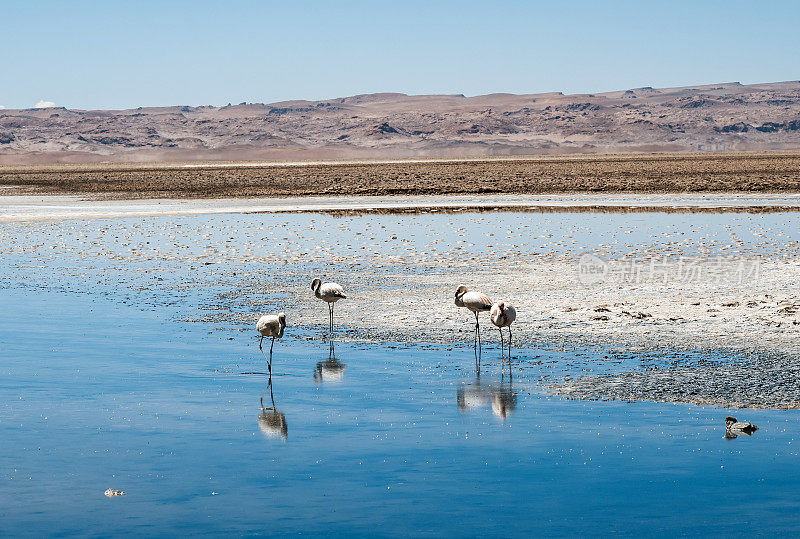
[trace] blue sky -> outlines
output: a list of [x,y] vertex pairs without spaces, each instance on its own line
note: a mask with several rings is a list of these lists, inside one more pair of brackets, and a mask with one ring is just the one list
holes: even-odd
[[382,91],[479,94],[498,92],[530,93],[547,91],[596,92],[643,86],[661,87],[736,81],[751,83],[800,79],[800,1],[655,1],[472,2],[288,1],[284,2],[228,1],[67,1],[1,0],[0,13],[0,105],[10,108],[30,107],[42,100],[73,108],[117,108],[181,104],[197,105],[276,101],[295,98],[318,99]]

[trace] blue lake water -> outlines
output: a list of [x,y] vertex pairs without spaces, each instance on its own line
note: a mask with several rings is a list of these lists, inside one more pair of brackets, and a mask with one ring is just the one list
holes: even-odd
[[[275,406],[285,416],[285,434],[258,421],[267,379],[266,370],[254,333],[212,330],[207,324],[175,322],[170,308],[124,304],[116,297],[7,286],[0,293],[0,534],[123,536],[194,534],[379,536],[420,535],[498,536],[639,534],[728,535],[749,533],[791,535],[799,533],[798,413],[767,410],[733,411],[762,427],[751,437],[724,439],[725,408],[667,404],[574,401],[548,395],[546,379],[554,372],[579,374],[583,365],[600,368],[603,350],[517,349],[511,367],[500,365],[498,348],[485,349],[478,380],[471,347],[337,344],[333,363],[328,344],[292,327],[275,347],[273,387]],[[126,491],[127,495],[108,499],[102,493],[109,487]]]

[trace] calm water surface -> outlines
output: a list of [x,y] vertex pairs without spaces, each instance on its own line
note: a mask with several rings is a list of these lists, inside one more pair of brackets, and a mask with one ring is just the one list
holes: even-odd
[[[255,339],[246,333],[212,332],[203,324],[174,323],[162,311],[145,311],[108,300],[89,301],[86,295],[4,288],[0,316],[1,377],[0,382],[0,516],[4,532],[13,535],[269,534],[400,535],[598,535],[633,533],[739,534],[747,530],[770,534],[798,533],[800,475],[795,437],[800,419],[795,412],[749,411],[743,415],[763,427],[752,437],[726,441],[722,424],[726,409],[664,404],[568,401],[548,396],[539,381],[549,366],[599,362],[601,352],[585,352],[578,362],[571,352],[519,350],[511,368],[500,368],[498,349],[486,349],[478,378],[471,349],[458,347],[337,344],[333,361],[327,343],[288,337],[276,345],[272,396],[285,424],[264,422],[260,401],[268,380],[266,370]],[[102,493],[108,486],[128,493],[109,500]]]

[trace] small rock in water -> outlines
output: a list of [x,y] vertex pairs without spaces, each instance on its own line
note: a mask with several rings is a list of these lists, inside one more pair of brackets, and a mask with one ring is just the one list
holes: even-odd
[[104,492],[105,496],[109,497],[113,497],[125,495],[127,493],[126,492],[119,490],[109,488]]

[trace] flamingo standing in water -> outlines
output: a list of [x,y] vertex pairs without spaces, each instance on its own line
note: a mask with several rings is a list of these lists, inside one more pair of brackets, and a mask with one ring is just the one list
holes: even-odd
[[[271,382],[271,361],[275,338],[282,338],[286,324],[285,313],[281,312],[276,315],[268,314],[261,317],[257,322],[256,327],[257,331],[262,335],[259,344],[259,348],[267,361]],[[269,359],[265,354],[262,346],[264,337],[272,337]]]
[[474,313],[476,321],[475,328],[475,339],[476,351],[480,349],[481,344],[480,337],[480,331],[478,313],[488,311],[492,308],[492,301],[487,295],[477,292],[469,292],[466,286],[460,285],[455,293],[455,305],[459,307],[464,307]]
[[509,335],[508,354],[510,359],[511,338],[512,339],[510,326],[516,320],[516,311],[513,305],[504,301],[498,301],[491,306],[490,313],[490,321],[496,326],[500,332],[501,340],[501,358],[503,353],[503,336],[502,327],[508,327]]
[[337,283],[330,282],[322,284],[321,279],[315,278],[311,284],[311,289],[313,290],[316,297],[324,301],[328,304],[329,312],[329,333],[332,334],[333,330],[333,308],[336,301],[347,298],[342,287]]

